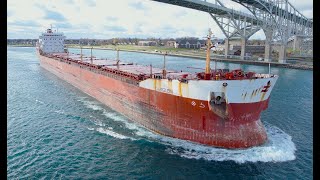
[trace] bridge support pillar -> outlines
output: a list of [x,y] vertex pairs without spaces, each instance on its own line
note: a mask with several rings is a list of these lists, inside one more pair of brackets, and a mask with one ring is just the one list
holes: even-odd
[[247,59],[245,58],[246,52],[246,42],[247,40],[245,38],[241,38],[241,57],[240,55],[241,60]]
[[264,61],[267,62],[271,62],[271,43],[266,41],[265,44],[265,48]]
[[228,58],[230,46],[229,45],[229,40],[227,37],[225,40],[225,58]]
[[296,51],[300,51],[300,47],[303,39],[301,38],[303,37],[298,36],[294,36],[293,46],[293,50]]
[[278,62],[282,63],[286,63],[286,45],[280,45],[279,52],[279,57]]
[[272,39],[273,31],[269,29],[266,29],[264,30],[266,38],[265,43],[265,48],[264,61],[267,62],[271,62],[271,58],[272,46]]

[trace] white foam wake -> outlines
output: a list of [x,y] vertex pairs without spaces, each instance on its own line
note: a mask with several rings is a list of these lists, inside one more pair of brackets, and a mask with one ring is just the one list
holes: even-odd
[[198,144],[188,141],[186,141],[154,134],[150,136],[150,132],[145,133],[143,132],[139,132],[138,135],[147,136],[159,141],[167,146],[166,152],[170,154],[178,155],[185,158],[196,159],[202,159],[210,161],[226,161],[230,160],[238,163],[253,162],[281,162],[293,160],[295,159],[295,154],[296,148],[290,136],[275,126],[267,125],[266,129],[268,136],[268,142],[261,146],[254,147],[247,149],[235,150],[219,148],[212,147]]
[[92,119],[89,120],[95,124],[95,125],[103,127],[104,126],[106,125],[102,122],[103,121]]
[[[100,127],[98,128],[95,129],[95,130],[101,133],[106,134],[115,138],[120,139],[127,139],[136,140],[136,139],[129,137],[123,135],[107,129]],[[89,127],[88,129],[90,130]]]
[[[106,110],[97,103],[92,101],[86,100],[86,98],[84,97],[80,97],[78,101],[82,102],[87,107],[91,109],[96,110],[102,111],[102,114],[106,117],[113,120],[114,121],[122,122],[125,126],[127,129],[134,130],[138,130],[142,128],[140,127],[138,127],[135,123],[131,122],[130,122],[124,117],[114,112],[110,112]],[[99,126],[105,126],[105,124],[96,120],[94,123]]]
[[[247,149],[235,150],[218,148],[202,145],[188,141],[162,136],[147,130],[136,124],[128,121],[126,118],[114,112],[108,112],[104,109],[91,101],[90,103],[85,103],[89,108],[102,110],[102,112],[106,117],[115,121],[119,121],[123,123],[127,129],[134,130],[136,135],[141,137],[145,137],[147,141],[157,142],[167,146],[166,152],[170,154],[177,155],[184,158],[197,159],[202,159],[210,161],[234,161],[238,163],[253,162],[280,162],[295,160],[295,153],[296,149],[295,145],[292,141],[292,137],[280,129],[267,123],[265,125],[268,137],[268,142],[261,146],[254,147]],[[135,139],[114,132],[107,129],[97,128],[96,130],[98,131],[120,139]]]
[[85,100],[85,98],[82,98],[77,101],[82,101],[80,102],[84,103],[84,105],[91,109],[96,110],[105,110],[100,106],[96,103],[97,102]]
[[219,148],[212,147],[199,144],[188,141],[168,137],[156,134],[150,131],[140,128],[137,129],[136,134],[139,136],[147,137],[149,140],[158,142],[167,146],[166,151],[167,153],[175,155],[179,155],[180,157],[192,159],[202,159],[210,161],[234,161],[238,163],[253,162],[282,162],[294,160],[296,158],[295,155],[296,148],[292,140],[291,136],[285,133],[285,132],[278,128],[269,124],[266,124],[266,129],[268,137],[268,141],[264,145],[250,148],[248,149],[241,149],[235,150]]
[[37,99],[35,101],[41,104],[43,104],[45,103]]
[[[119,115],[113,112],[108,112],[96,102],[85,100],[87,99],[83,97],[78,100],[82,102],[83,102],[85,106],[91,109],[99,111],[102,111],[103,115],[104,115],[110,119],[114,120],[115,121],[119,121],[123,122],[128,129],[134,129],[135,127],[136,126],[132,123],[130,123],[123,118]],[[135,138],[129,137],[118,133],[110,130],[113,130],[113,127],[109,127],[103,128],[107,125],[101,121],[97,119],[92,119],[91,121],[96,125],[101,127],[95,128],[88,128],[88,130],[95,130],[101,133],[106,134],[115,138],[120,139],[125,139],[136,140]]]

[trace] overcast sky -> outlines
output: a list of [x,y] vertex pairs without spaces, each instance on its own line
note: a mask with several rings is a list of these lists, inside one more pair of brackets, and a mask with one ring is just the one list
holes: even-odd
[[[213,31],[215,36],[219,38],[225,38],[222,32],[215,23],[208,13],[185,8],[147,0],[8,0],[7,15],[7,22],[8,24],[7,35],[9,39],[20,38],[26,39],[33,38],[37,38],[51,24],[66,35],[68,39],[89,38],[107,39],[115,37],[136,37],[140,38],[153,37],[157,38],[182,37],[189,36],[202,38],[206,36],[209,26]],[[288,0],[292,5],[308,18],[313,18],[313,0]],[[249,13],[245,8],[240,5],[229,0],[221,0],[227,7]],[[249,39],[265,39],[264,32],[260,31]],[[210,2],[214,0],[206,0]]]

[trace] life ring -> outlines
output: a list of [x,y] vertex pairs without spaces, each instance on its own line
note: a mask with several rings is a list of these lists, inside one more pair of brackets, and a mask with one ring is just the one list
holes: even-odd
[[237,73],[239,77],[242,77],[243,75],[242,71],[238,71],[238,73]]

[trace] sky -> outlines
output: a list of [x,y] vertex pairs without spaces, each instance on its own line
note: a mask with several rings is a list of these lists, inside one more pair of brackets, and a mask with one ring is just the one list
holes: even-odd
[[[148,0],[40,0],[7,0],[7,39],[37,39],[39,35],[52,25],[54,29],[57,28],[59,32],[63,32],[68,39],[90,38],[105,39],[126,37],[137,38],[164,38],[193,37],[204,38],[210,27],[217,38],[225,38],[225,36],[208,13]],[[292,5],[304,15],[309,18],[313,17],[313,0],[288,0]],[[246,8],[229,0],[219,0],[225,5],[230,8],[244,12],[250,13]],[[249,39],[266,39],[262,30],[255,34]],[[206,0],[212,2],[215,0]]]

